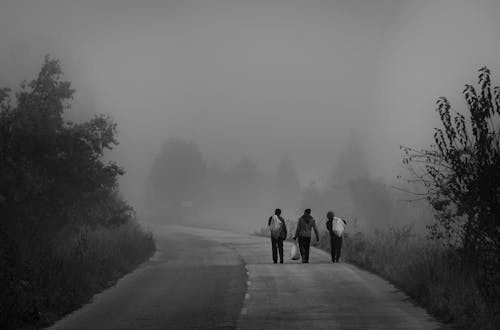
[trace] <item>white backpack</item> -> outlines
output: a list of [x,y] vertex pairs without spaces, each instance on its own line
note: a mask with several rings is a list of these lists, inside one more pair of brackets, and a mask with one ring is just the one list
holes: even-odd
[[269,227],[271,234],[273,238],[278,238],[280,237],[282,224],[281,221],[277,215],[273,215],[271,218],[270,224]]
[[343,220],[337,217],[334,217],[332,225],[332,231],[339,237],[341,237],[345,229],[345,224]]

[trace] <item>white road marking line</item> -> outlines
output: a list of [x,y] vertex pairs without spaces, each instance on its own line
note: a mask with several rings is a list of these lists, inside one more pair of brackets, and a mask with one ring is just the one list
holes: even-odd
[[[249,274],[249,270],[246,264],[245,267],[246,273],[247,279],[247,286],[246,288],[247,292],[245,293],[244,300],[248,300],[250,298],[250,294],[248,292],[249,287],[252,281],[248,280],[250,276]],[[240,315],[247,315],[247,308],[243,306],[240,311]]]

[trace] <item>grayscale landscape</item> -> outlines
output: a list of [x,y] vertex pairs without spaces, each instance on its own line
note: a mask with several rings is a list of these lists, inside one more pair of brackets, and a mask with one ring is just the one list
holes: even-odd
[[143,0],[1,0],[0,9],[0,329],[497,329],[500,322],[500,71],[500,2],[493,0],[309,0]]

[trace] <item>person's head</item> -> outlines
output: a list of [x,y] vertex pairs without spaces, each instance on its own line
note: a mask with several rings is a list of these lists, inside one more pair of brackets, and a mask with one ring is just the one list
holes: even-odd
[[335,215],[333,211],[328,211],[327,215],[327,219],[332,220],[333,220]]
[[305,209],[304,214],[306,215],[310,215],[311,213],[311,209],[309,208],[307,209]]
[[275,215],[280,215],[281,213],[281,211],[278,207],[275,211]]

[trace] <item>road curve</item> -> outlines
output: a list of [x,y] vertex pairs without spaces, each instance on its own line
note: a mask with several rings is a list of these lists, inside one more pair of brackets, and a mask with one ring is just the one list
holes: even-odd
[[[95,296],[92,302],[55,324],[52,329],[280,329],[435,329],[443,327],[421,308],[416,306],[402,293],[390,284],[378,277],[348,264],[332,264],[327,253],[312,248],[309,265],[286,259],[285,264],[273,264],[271,260],[270,239],[213,230],[168,226],[155,229],[158,248],[157,254],[137,270],[121,279],[115,286]],[[286,243],[285,254],[289,253],[292,244]]]

